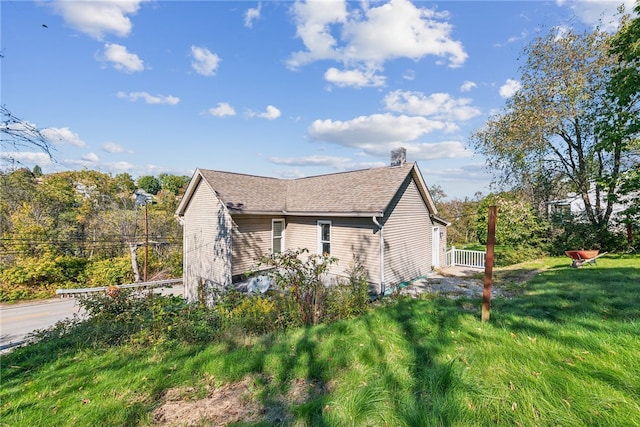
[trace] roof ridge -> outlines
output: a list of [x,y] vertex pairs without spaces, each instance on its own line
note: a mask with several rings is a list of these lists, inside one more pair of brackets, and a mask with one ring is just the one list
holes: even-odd
[[263,175],[258,175],[238,172],[226,171],[211,169],[207,169],[197,168],[201,171],[206,172],[220,173],[232,175],[236,175],[256,178],[271,179],[271,180],[286,181],[291,180],[289,179],[281,178],[265,176]]
[[288,179],[288,181],[296,181],[315,178],[333,176],[337,175],[369,171],[374,170],[391,169],[395,169],[400,168],[406,165],[412,165],[416,162],[406,162],[401,165],[395,166],[391,166],[389,165],[374,167],[342,171],[304,177],[294,178]]

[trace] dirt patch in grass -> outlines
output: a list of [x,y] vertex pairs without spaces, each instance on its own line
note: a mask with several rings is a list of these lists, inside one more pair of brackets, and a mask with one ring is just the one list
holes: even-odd
[[[400,294],[416,297],[423,293],[437,294],[449,298],[456,299],[461,297],[476,298],[482,297],[483,287],[484,270],[459,267],[449,267],[439,270],[436,274],[423,278],[415,280],[399,290]],[[492,297],[512,297],[522,292],[524,285],[536,275],[546,270],[541,263],[539,268],[532,267],[529,262],[526,267],[519,265],[514,265],[509,267],[497,268],[493,270]]]
[[160,426],[199,426],[203,425],[224,426],[234,423],[247,423],[264,422],[270,425],[283,424],[293,421],[289,407],[293,405],[300,405],[321,395],[327,393],[327,387],[320,381],[304,379],[296,379],[291,382],[287,392],[274,399],[270,398],[267,403],[262,403],[258,398],[254,378],[249,376],[238,382],[232,383],[219,387],[209,387],[205,398],[194,398],[194,387],[182,387],[167,390],[164,395],[161,404],[153,413],[154,424]]

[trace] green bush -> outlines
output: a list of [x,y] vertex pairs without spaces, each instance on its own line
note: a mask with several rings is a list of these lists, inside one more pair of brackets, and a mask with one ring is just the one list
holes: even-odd
[[290,250],[280,253],[272,253],[261,258],[257,267],[258,270],[268,268],[267,273],[275,284],[276,288],[291,295],[298,307],[302,323],[308,325],[320,323],[324,319],[325,303],[327,287],[323,280],[331,265],[337,262],[337,258],[324,255],[310,254],[307,248],[295,250]]
[[564,255],[565,250],[593,249],[597,249],[603,252],[625,252],[629,249],[624,230],[617,231],[596,227],[589,223],[579,222],[569,222],[555,228],[550,250],[553,255]]
[[87,266],[85,273],[87,287],[95,287],[108,286],[132,283],[134,280],[131,264],[131,260],[129,256],[121,256],[121,257],[91,261]]
[[11,266],[3,268],[0,272],[0,301],[14,301],[27,299],[48,298],[55,296],[55,288],[67,288],[77,286],[83,275],[86,262],[82,259],[70,256],[43,256],[38,258],[26,257],[17,259]]
[[349,271],[349,277],[347,281],[342,280],[328,289],[326,315],[327,320],[349,319],[364,313],[368,310],[370,301],[367,277],[365,269],[361,264],[354,262]]
[[53,327],[36,333],[33,337],[36,341],[48,339],[65,339],[67,345],[74,345],[80,347],[105,347],[124,344],[152,344],[169,341],[177,341],[191,343],[205,343],[213,341],[220,336],[222,322],[220,316],[215,310],[205,309],[186,303],[183,298],[176,296],[164,296],[145,291],[141,293],[133,290],[114,288],[113,292],[97,293],[79,299],[78,303],[86,313],[85,320],[78,317],[59,322]]
[[494,251],[494,265],[497,267],[502,267],[516,264],[540,258],[546,255],[545,251],[539,248],[528,246],[521,246],[517,248],[511,247],[496,247]]
[[232,323],[242,328],[245,332],[255,334],[262,334],[273,331],[277,329],[276,316],[277,318],[276,308],[276,304],[270,299],[260,296],[248,296],[227,314]]

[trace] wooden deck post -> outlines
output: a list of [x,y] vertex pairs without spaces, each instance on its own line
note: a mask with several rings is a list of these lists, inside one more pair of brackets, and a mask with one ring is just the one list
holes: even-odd
[[484,282],[483,293],[483,297],[481,317],[483,323],[490,319],[490,309],[492,280],[492,273],[494,260],[495,233],[497,218],[497,206],[490,206],[488,214],[488,228],[486,252]]

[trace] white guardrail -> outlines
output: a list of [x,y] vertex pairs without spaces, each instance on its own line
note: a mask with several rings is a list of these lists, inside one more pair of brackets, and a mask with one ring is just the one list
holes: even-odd
[[451,250],[446,253],[447,259],[447,264],[454,266],[461,266],[480,269],[485,267],[486,252],[482,251],[466,250],[462,250],[452,247]]
[[[116,285],[119,289],[147,289],[172,286],[181,284],[183,280],[181,279],[169,279],[165,280],[155,281]],[[91,288],[63,289],[57,289],[55,294],[61,298],[67,298],[79,296],[83,296],[99,292],[105,292],[109,287],[93,287]]]

